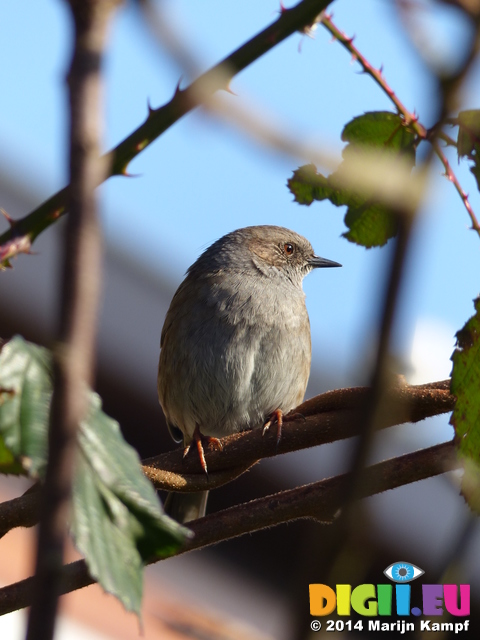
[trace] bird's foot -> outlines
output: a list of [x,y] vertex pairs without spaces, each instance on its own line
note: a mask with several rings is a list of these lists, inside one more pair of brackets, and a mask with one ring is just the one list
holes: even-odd
[[201,466],[208,478],[208,470],[205,458],[204,446],[217,449],[218,450],[223,450],[223,446],[220,440],[217,438],[201,434],[199,427],[196,425],[191,442],[184,449],[183,457],[185,458],[189,451],[193,441],[196,444]]
[[282,429],[284,418],[283,413],[279,408],[270,415],[266,423],[264,424],[262,434],[263,436],[267,432],[272,424],[277,423],[277,431],[276,448],[281,440]]
[[278,448],[281,439],[283,423],[300,418],[306,419],[304,415],[300,413],[289,413],[285,416],[281,410],[278,409],[272,413],[263,427],[262,435],[264,435],[269,429],[272,424],[277,423],[277,432],[276,447]]

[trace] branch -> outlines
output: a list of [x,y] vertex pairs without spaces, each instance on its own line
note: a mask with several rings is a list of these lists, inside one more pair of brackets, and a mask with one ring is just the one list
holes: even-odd
[[[308,400],[293,411],[291,415],[301,413],[305,418],[286,419],[282,432],[282,437],[277,450],[276,443],[276,433],[262,435],[261,430],[248,431],[231,435],[222,439],[223,451],[207,450],[206,455],[209,471],[207,479],[195,455],[183,457],[181,448],[143,461],[143,471],[158,490],[195,491],[216,488],[236,478],[260,459],[324,444],[358,435],[360,431],[359,417],[368,399],[369,388],[351,388],[331,391]],[[383,417],[381,427],[385,428],[406,422],[415,422],[451,411],[456,400],[449,392],[449,380],[417,386],[403,386],[390,390],[387,399],[388,412]],[[39,510],[37,495],[28,492],[22,496],[0,504],[0,537],[15,527],[28,527],[36,525]]]
[[461,186],[448,160],[437,142],[434,142],[435,153],[443,164],[445,172],[444,174],[447,179],[453,184],[463,203],[471,220],[472,225],[471,229],[476,231],[480,237],[480,225],[471,205],[469,199],[468,195]]
[[104,163],[99,154],[100,122],[100,64],[109,18],[118,0],[69,0],[75,24],[75,46],[68,81],[70,93],[70,175],[69,204],[70,214],[67,224],[64,247],[60,318],[57,347],[54,351],[54,381],[48,441],[48,461],[44,486],[41,496],[41,513],[33,594],[26,640],[49,640],[53,637],[63,565],[63,555],[72,486],[72,472],[76,454],[77,428],[87,409],[86,388],[92,387],[102,247],[94,189],[105,174]]
[[[336,535],[324,553],[325,563],[324,571],[328,574],[337,560],[349,533],[354,530],[356,516],[354,506],[362,489],[359,479],[366,463],[375,432],[380,425],[382,406],[385,402],[385,391],[390,376],[389,365],[391,335],[398,302],[413,225],[418,207],[409,211],[401,201],[393,210],[396,215],[399,227],[391,263],[389,267],[388,281],[385,292],[378,333],[379,337],[371,380],[371,392],[369,401],[360,419],[361,433],[352,458],[350,484],[346,485],[345,494],[341,503],[342,509]],[[466,58],[460,67],[453,75],[443,78],[437,78],[440,100],[437,106],[438,130],[450,113],[462,81],[475,58],[480,45],[480,31],[477,24],[475,36]],[[336,36],[359,61],[365,71],[371,75],[384,90],[421,138],[425,139],[427,133],[423,126],[420,130],[417,118],[409,114],[386,83],[381,72],[374,69],[352,44],[352,41],[330,24]],[[435,151],[434,143],[436,134],[435,129],[429,138],[432,143],[431,150],[423,161],[420,174],[426,175]]]
[[[340,499],[350,481],[350,474],[339,476],[248,502],[207,516],[188,524],[195,536],[177,555],[202,548],[249,533],[297,519],[312,518],[325,523],[331,522],[340,505]],[[453,441],[442,444],[373,465],[361,473],[361,499],[373,495],[443,473],[460,465],[454,455]],[[31,602],[32,588],[32,577],[0,589],[0,615],[29,606]],[[65,594],[96,582],[89,576],[84,559],[70,564],[64,568],[61,593]],[[159,562],[157,558],[150,563]]]
[[[327,7],[331,0],[302,0],[298,5],[281,13],[277,20],[205,73],[183,90],[178,87],[171,101],[157,109],[149,109],[147,120],[117,146],[103,157],[103,161],[109,168],[108,173],[97,180],[95,187],[109,177],[116,175],[126,175],[128,164],[157,138],[182,117],[198,105],[200,97],[212,96],[216,91],[228,89],[231,79],[241,71],[296,31],[301,30],[314,22],[318,14]],[[0,236],[0,265],[19,253],[29,253],[33,242],[39,234],[67,212],[68,208],[67,204],[69,187],[65,187],[25,217],[15,221],[11,228]]]
[[[436,125],[428,130],[420,123],[416,114],[409,111],[399,99],[384,77],[382,68],[377,69],[373,67],[363,54],[353,44],[354,38],[348,36],[333,23],[330,16],[325,16],[320,23],[350,52],[352,56],[361,66],[364,72],[373,79],[393,103],[397,110],[403,117],[406,124],[412,128],[421,140],[431,140],[436,154],[444,166],[447,179],[453,184],[463,203],[472,222],[472,227],[480,236],[480,226],[470,203],[467,195],[461,186],[445,155],[436,141],[436,137],[444,139],[448,144],[457,147],[456,143]],[[477,55],[478,42],[473,48],[470,55],[472,59]],[[466,64],[465,70],[469,68],[471,62]],[[460,75],[460,81],[464,76],[464,71]]]
[[[206,452],[209,474],[207,479],[196,455],[184,457],[181,449],[154,457],[143,461],[144,472],[158,489],[181,491],[196,491],[215,488],[229,481],[221,475],[229,471],[235,477],[260,459],[329,443],[359,435],[361,431],[361,417],[369,401],[371,390],[365,386],[328,392],[305,402],[291,412],[284,420],[281,439],[277,448],[275,432],[263,434],[261,429],[234,434],[222,439],[223,450],[210,450]],[[453,410],[455,399],[449,392],[449,380],[432,385],[402,386],[389,390],[378,418],[378,429],[409,422],[415,422]]]
[[366,58],[353,43],[355,37],[349,37],[332,22],[331,15],[323,18],[321,23],[332,35],[338,41],[351,53],[353,59],[358,61],[364,72],[372,77],[392,102],[398,111],[403,117],[406,124],[412,128],[421,139],[426,139],[427,135],[427,131],[425,127],[418,122],[418,116],[414,113],[410,112],[399,99],[393,90],[388,84],[383,74],[383,68],[376,69]]

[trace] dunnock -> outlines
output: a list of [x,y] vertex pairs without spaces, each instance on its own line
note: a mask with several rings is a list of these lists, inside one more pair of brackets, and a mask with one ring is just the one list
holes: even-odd
[[[218,438],[238,431],[269,426],[274,419],[281,429],[283,415],[302,402],[310,373],[311,349],[310,327],[302,284],[303,277],[316,267],[339,267],[339,263],[317,257],[307,239],[288,229],[275,226],[254,226],[237,230],[222,237],[207,249],[188,270],[186,277],[174,295],[163,326],[158,376],[158,395],[172,437],[178,442],[183,441],[187,453],[192,442],[196,443],[203,469],[207,471],[203,451],[202,440],[218,445]],[[182,523],[204,515],[207,493],[170,493],[165,506],[168,513]]]

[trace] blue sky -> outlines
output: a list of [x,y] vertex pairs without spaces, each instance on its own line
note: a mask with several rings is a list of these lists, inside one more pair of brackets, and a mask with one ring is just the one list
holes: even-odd
[[[353,382],[365,367],[364,359],[375,325],[378,292],[383,287],[388,249],[365,250],[342,239],[344,211],[322,202],[307,208],[293,203],[285,181],[303,160],[283,157],[199,111],[186,116],[130,164],[134,178],[114,178],[100,189],[105,235],[154,269],[167,272],[176,283],[204,247],[231,229],[252,224],[276,224],[291,227],[309,238],[319,255],[341,262],[344,268],[314,273],[305,280],[305,287],[312,326],[314,356],[328,364],[337,377]],[[66,98],[64,78],[70,57],[71,25],[65,4],[57,0],[15,1],[1,6],[0,41],[2,99],[0,103],[0,170],[30,184],[44,199],[66,182]],[[323,140],[339,151],[342,126],[353,117],[369,110],[392,109],[386,97],[350,58],[347,52],[320,26],[313,40],[296,34],[240,74],[231,84],[240,104],[252,102],[305,138]],[[453,187],[440,176],[441,166],[434,165],[431,187],[413,243],[396,337],[397,350],[406,358],[416,337],[428,352],[428,335],[436,335],[430,353],[445,365],[428,374],[438,378],[448,374],[455,333],[473,312],[472,299],[478,294],[479,238],[467,229],[470,223]],[[118,14],[112,28],[105,64],[105,150],[118,143],[146,118],[148,100],[155,107],[169,100],[182,73],[158,47],[130,4]],[[392,3],[386,0],[339,0],[333,4],[334,22],[355,39],[356,45],[375,66],[383,65],[386,78],[404,103],[428,125],[432,107],[432,86],[423,64],[402,29]],[[276,1],[164,0],[167,14],[197,58],[202,71],[215,63],[274,20],[279,7]],[[436,27],[428,38],[433,54],[452,58],[459,49],[456,37],[466,38],[462,23],[446,8],[428,27]],[[461,166],[457,173],[472,197],[473,207],[480,211],[478,193],[466,166]],[[466,107],[473,108],[479,104],[478,73],[475,69],[464,98]],[[418,326],[426,327],[422,337],[418,338]]]

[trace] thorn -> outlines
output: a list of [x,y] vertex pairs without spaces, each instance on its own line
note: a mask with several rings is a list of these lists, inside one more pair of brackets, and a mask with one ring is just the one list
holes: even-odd
[[284,5],[282,1],[280,0],[280,9],[279,13],[282,14],[288,11],[288,10]]
[[147,98],[147,102],[148,116],[149,118],[155,111],[155,109],[151,106],[150,99],[151,98]]
[[381,76],[382,75],[384,70],[384,66],[385,65],[381,64],[378,70],[378,72]]
[[52,212],[50,216],[52,220],[56,220],[57,219],[61,216],[64,211],[64,207],[57,209],[56,210]]
[[129,173],[127,169],[126,168],[122,171],[121,175],[128,178],[136,178],[143,177],[143,174],[138,173],[138,174]]
[[225,91],[232,95],[236,97],[238,97],[238,93],[237,95],[230,87],[230,84],[228,84],[227,87],[224,88]]
[[182,91],[180,88],[181,83],[183,79],[183,74],[179,79],[174,92],[173,98],[178,97],[176,96],[183,92]]
[[[151,140],[147,139],[149,138],[139,141],[135,147],[136,151],[139,152],[146,148],[151,141]],[[125,166],[125,170],[128,165],[128,162],[127,165]]]
[[0,208],[0,212],[4,217],[12,229],[16,224],[16,221],[10,217],[10,215],[2,208]]

